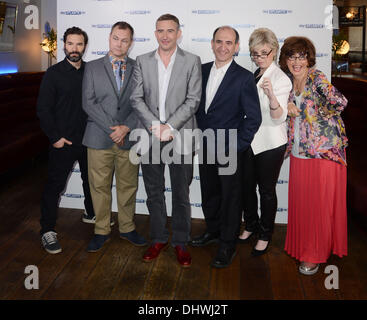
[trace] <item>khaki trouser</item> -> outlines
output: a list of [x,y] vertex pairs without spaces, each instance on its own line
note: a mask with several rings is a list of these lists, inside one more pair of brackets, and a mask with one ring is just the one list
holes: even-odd
[[121,150],[115,145],[109,149],[100,150],[88,148],[88,174],[91,194],[96,217],[95,230],[95,234],[103,235],[107,235],[111,233],[110,223],[112,195],[111,192],[113,173],[115,173],[119,229],[120,233],[126,233],[135,230],[135,226],[133,219],[135,213],[136,195],[138,184],[138,166],[133,164],[129,160],[129,150]]

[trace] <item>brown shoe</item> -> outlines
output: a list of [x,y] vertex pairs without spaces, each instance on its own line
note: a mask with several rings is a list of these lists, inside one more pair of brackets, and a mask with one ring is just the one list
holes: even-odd
[[179,246],[175,246],[175,250],[177,258],[177,260],[182,267],[186,268],[191,266],[191,258],[190,254],[187,250],[185,246],[181,246],[177,245]]
[[161,251],[165,249],[167,247],[168,243],[158,243],[158,242],[153,245],[150,246],[145,253],[143,257],[143,260],[146,262],[150,262],[156,258],[157,258]]

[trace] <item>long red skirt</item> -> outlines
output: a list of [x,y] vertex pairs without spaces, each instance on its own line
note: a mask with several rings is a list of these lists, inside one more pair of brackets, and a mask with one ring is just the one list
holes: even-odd
[[325,263],[332,253],[341,257],[347,254],[347,220],[346,197],[347,170],[345,166],[339,164],[333,161],[322,159],[299,159],[291,155],[290,164],[289,189],[288,200],[288,223],[285,247],[286,252],[298,260],[313,263]]

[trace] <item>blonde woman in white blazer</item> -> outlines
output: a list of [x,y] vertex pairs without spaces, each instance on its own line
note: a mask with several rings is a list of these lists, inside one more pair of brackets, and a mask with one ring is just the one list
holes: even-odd
[[[276,62],[279,46],[276,36],[270,29],[262,28],[255,30],[250,37],[249,42],[250,54],[252,59],[258,67],[254,74],[256,80],[262,115],[262,123],[245,155],[244,164],[244,202],[243,206],[244,212],[245,230],[239,235],[239,242],[247,242],[254,234],[258,235],[258,241],[252,251],[252,256],[259,256],[266,252],[272,236],[277,207],[276,185],[284,157],[287,140],[287,130],[286,125],[288,96],[292,88],[292,84],[288,76],[277,66]],[[259,187],[261,216],[258,215],[258,202],[256,190],[257,185]]]

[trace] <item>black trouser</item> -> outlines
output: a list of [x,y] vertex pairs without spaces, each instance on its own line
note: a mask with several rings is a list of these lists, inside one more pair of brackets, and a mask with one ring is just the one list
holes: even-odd
[[[145,188],[147,195],[147,205],[150,217],[150,237],[152,243],[164,243],[168,242],[169,236],[169,232],[166,226],[167,218],[167,214],[165,198],[165,175],[166,159],[161,159],[163,147],[170,145],[166,142],[159,143],[160,145],[156,153],[152,154],[152,149],[142,157],[142,162],[141,166]],[[171,246],[186,245],[190,239],[191,223],[191,207],[190,202],[189,189],[193,176],[193,154],[184,155],[180,155],[170,150],[169,156],[173,157],[173,153],[178,163],[174,163],[167,164],[169,169],[172,194],[172,210],[171,225],[172,233]],[[149,160],[149,164],[144,162]]]
[[[245,230],[252,232],[259,232],[259,240],[270,241],[272,236],[277,209],[277,202],[276,187],[281,167],[283,162],[286,145],[254,155],[250,147],[244,155],[243,164],[244,170],[243,174],[244,184],[243,211],[244,209]],[[256,190],[257,184],[259,188],[261,216],[259,219],[258,210],[258,200]]]
[[41,217],[40,221],[41,225],[41,235],[50,231],[55,231],[55,227],[57,218],[57,214],[60,197],[60,195],[64,190],[75,161],[78,161],[81,173],[83,191],[85,197],[84,204],[87,214],[94,217],[94,212],[90,192],[88,180],[87,153],[87,148],[83,146],[65,145],[63,148],[59,149],[50,146],[49,153],[48,172],[48,176],[45,188],[42,196],[41,205]]
[[203,164],[199,165],[201,191],[202,199],[202,206],[207,228],[207,232],[212,233],[219,233],[219,237],[222,244],[229,246],[235,246],[239,227],[242,208],[242,203],[241,199],[242,191],[242,170],[241,165],[244,152],[237,152],[237,169],[234,174],[228,175],[219,175],[219,168],[224,166],[217,164],[207,164],[205,159],[206,151],[203,152],[204,158]]

